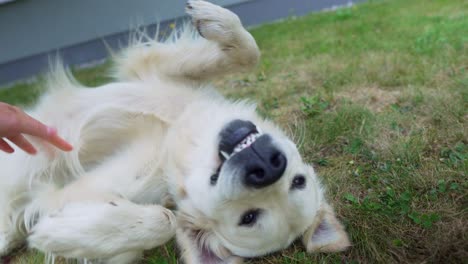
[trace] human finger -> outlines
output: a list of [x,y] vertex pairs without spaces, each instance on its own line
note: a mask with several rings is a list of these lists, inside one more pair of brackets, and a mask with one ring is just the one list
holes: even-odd
[[34,147],[23,135],[20,134],[16,136],[8,137],[9,140],[20,148],[26,152],[30,154],[36,154],[37,152],[37,151]]
[[48,126],[47,126],[41,122],[33,118],[26,113],[24,112],[20,112],[22,113],[18,113],[19,122],[18,132],[34,136],[39,137],[46,140],[50,137],[50,134]]
[[46,140],[58,148],[64,151],[71,151],[73,148],[73,146],[57,134],[57,130],[54,128],[48,127],[48,132],[49,138]]
[[14,150],[6,141],[1,138],[0,139],[0,150],[1,150],[8,153],[13,153],[14,151]]
[[24,114],[21,118],[20,127],[20,131],[23,133],[38,137],[44,139],[58,148],[65,151],[70,151],[74,148],[70,144],[59,136],[58,136],[56,128],[49,127],[39,121],[24,113]]

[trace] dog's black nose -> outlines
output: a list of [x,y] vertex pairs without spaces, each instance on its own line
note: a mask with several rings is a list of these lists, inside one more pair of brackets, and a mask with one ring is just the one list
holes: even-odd
[[284,173],[287,163],[285,155],[274,146],[269,135],[263,135],[258,138],[247,150],[245,154],[239,153],[240,156],[245,155],[249,158],[245,168],[245,178],[244,180],[246,185],[251,187],[260,188],[268,186],[276,182]]
[[256,141],[248,147],[232,156],[229,160],[232,166],[238,167],[242,172],[243,181],[246,186],[257,188],[262,188],[271,185],[281,178],[286,168],[287,160],[284,154],[274,145],[270,136],[268,135],[262,135],[256,139]]

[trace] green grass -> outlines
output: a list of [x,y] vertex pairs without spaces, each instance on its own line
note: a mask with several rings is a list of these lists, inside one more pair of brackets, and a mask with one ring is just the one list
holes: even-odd
[[[262,62],[256,71],[246,75],[238,75],[216,82],[224,94],[232,98],[251,98],[258,102],[260,113],[278,122],[297,140],[305,160],[313,163],[326,184],[329,197],[350,234],[353,244],[352,248],[344,253],[307,255],[299,244],[295,244],[288,250],[252,261],[253,263],[462,263],[468,259],[467,176],[468,141],[466,133],[468,114],[468,3],[464,1],[395,0],[391,1],[373,1],[347,9],[309,15],[251,29],[262,51]],[[41,91],[37,82],[0,91],[0,101],[30,105]],[[176,263],[174,244],[147,253],[144,263]],[[91,85],[102,83],[107,65],[93,69],[77,71],[77,79]],[[34,263],[34,253],[17,257],[18,263]]]

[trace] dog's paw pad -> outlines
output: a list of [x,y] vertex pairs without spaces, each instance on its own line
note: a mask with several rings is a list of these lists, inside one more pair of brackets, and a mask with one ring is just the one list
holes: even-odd
[[187,2],[186,7],[186,12],[192,19],[193,24],[201,36],[207,39],[224,43],[231,41],[233,32],[236,32],[242,25],[237,15],[226,9],[208,2],[199,0],[192,0]]
[[193,9],[192,5],[191,5],[190,1],[186,3],[186,9],[188,10]]
[[201,36],[205,38],[206,38],[203,33],[202,21],[201,20],[197,20],[195,23],[195,26],[197,30],[200,35]]

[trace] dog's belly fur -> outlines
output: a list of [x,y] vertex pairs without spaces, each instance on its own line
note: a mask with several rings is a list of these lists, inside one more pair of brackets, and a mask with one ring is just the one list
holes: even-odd
[[[70,190],[80,189],[98,193],[112,193],[137,203],[148,204],[162,204],[168,201],[168,181],[165,170],[165,140],[173,122],[184,112],[189,102],[200,99],[203,94],[170,82],[153,79],[151,85],[143,83],[116,83],[93,89],[77,87],[67,87],[67,92],[60,91],[50,93],[39,106],[33,115],[57,128],[62,133],[68,136],[69,141],[75,146],[78,162],[74,162],[70,155],[61,153],[44,146],[47,157],[52,163],[43,171],[53,177],[53,181],[66,187],[61,191],[68,194]],[[39,180],[41,184],[49,180],[43,181],[41,173],[28,172],[23,175],[17,175],[21,178],[29,176]],[[65,161],[64,166],[55,166],[59,159]],[[170,105],[171,111],[160,110]],[[60,112],[49,114],[60,107]],[[62,201],[65,203],[74,197],[70,197]],[[77,200],[87,196],[80,194]]]
[[[40,150],[36,156],[32,157],[17,150],[15,155],[3,157],[0,161],[3,176],[0,194],[0,231],[12,246],[20,242],[25,233],[31,230],[42,215],[59,210],[70,203],[97,203],[101,202],[113,204],[115,200],[122,199],[147,206],[153,204],[159,204],[167,207],[171,205],[167,175],[164,166],[166,159],[165,140],[171,125],[185,109],[188,103],[204,94],[172,82],[153,79],[151,85],[143,82],[114,83],[93,89],[85,88],[68,81],[56,82],[52,88],[61,87],[48,93],[35,108],[30,111],[31,115],[55,127],[75,148],[72,153],[63,153],[42,142],[32,139]],[[12,230],[10,226],[18,226],[19,230]],[[4,246],[0,238],[0,247]]]

